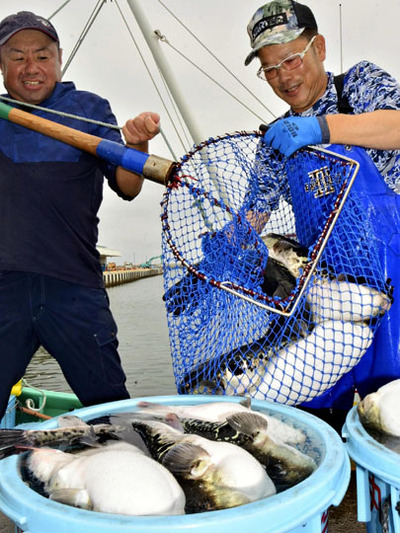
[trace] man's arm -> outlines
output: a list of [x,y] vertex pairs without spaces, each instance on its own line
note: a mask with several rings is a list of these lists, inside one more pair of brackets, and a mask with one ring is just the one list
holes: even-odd
[[[160,118],[158,114],[150,112],[144,112],[133,119],[129,119],[124,126],[122,130],[127,146],[143,152],[148,152],[148,141],[160,132]],[[141,190],[144,178],[139,175],[124,169],[118,166],[116,174],[116,179],[118,186],[122,192],[128,196],[134,197],[138,195]]]
[[344,144],[362,146],[360,147],[384,150],[395,150],[400,149],[400,110],[376,110],[376,111],[355,115],[326,115],[326,119],[330,134],[330,143],[335,144]]
[[393,150],[400,149],[400,110],[377,110],[371,112],[355,115],[338,114],[304,117],[286,117],[272,124],[264,136],[264,142],[269,146],[278,150],[286,156],[290,156],[298,149],[308,145],[317,144],[346,144],[360,146],[366,148],[385,150]]

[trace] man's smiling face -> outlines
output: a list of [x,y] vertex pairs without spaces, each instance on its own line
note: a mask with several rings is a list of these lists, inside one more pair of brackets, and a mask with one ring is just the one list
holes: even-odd
[[1,48],[1,68],[6,89],[14,99],[31,104],[39,104],[50,96],[57,81],[61,81],[61,51],[55,41],[41,31],[28,29],[20,31],[10,38]]

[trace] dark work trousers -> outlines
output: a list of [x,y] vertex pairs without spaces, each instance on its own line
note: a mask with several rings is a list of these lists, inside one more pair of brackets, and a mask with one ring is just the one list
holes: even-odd
[[[85,287],[39,274],[3,271],[0,275],[0,420],[7,407],[11,387],[23,377],[26,368],[37,349],[42,346],[57,360],[68,383],[84,406],[129,398],[129,394],[125,386],[126,377],[122,368],[118,352],[117,327],[110,310],[108,296],[105,289]],[[44,376],[42,386],[46,389],[46,380]]]

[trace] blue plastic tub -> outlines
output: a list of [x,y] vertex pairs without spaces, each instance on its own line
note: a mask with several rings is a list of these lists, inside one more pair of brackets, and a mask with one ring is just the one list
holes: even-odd
[[[220,533],[225,530],[234,533],[241,533],[245,531],[269,533],[319,533],[327,531],[328,510],[331,505],[337,506],[342,501],[350,481],[350,461],[339,436],[330,426],[313,416],[292,407],[256,400],[252,402],[253,409],[275,416],[304,430],[307,436],[303,450],[314,458],[318,467],[311,476],[299,484],[281,493],[259,501],[230,509],[180,516],[160,517],[131,517],[101,513],[73,508],[44,498],[25,485],[20,477],[17,457],[11,457],[0,461],[0,510],[12,520],[20,531],[32,533],[113,533],[130,531],[137,533],[173,533],[184,531],[207,533]],[[165,404],[186,405],[220,401],[241,401],[231,397],[197,396],[177,396],[149,397],[112,403],[76,410],[75,414],[86,420],[108,413],[134,410],[141,399]],[[41,428],[52,428],[57,426],[56,418],[41,424]]]
[[0,428],[11,428],[15,426],[16,420],[16,399],[15,395],[10,395],[9,401],[7,407],[7,409],[3,417],[0,421]]
[[400,455],[381,444],[368,434],[361,423],[355,406],[349,413],[342,431],[342,435],[346,440],[346,446],[348,453],[356,464],[357,494],[357,513],[358,521],[366,523],[366,529],[368,533],[400,533]]

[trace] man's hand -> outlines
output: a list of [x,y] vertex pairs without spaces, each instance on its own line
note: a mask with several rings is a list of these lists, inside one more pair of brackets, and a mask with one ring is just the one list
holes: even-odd
[[140,145],[147,142],[160,132],[160,117],[158,114],[151,112],[144,112],[133,119],[129,119],[123,127],[122,131],[127,145]]
[[271,125],[264,136],[264,142],[269,146],[279,151],[284,155],[288,157],[302,147],[313,144],[321,144],[329,143],[329,130],[325,116],[313,117],[289,117],[279,120]]
[[[133,119],[129,119],[123,127],[122,131],[127,146],[146,153],[148,152],[148,141],[160,132],[160,118],[158,114],[151,112],[144,112]],[[118,167],[116,176],[118,186],[123,193],[133,198],[137,196],[141,190],[144,177],[129,171],[121,167]]]

